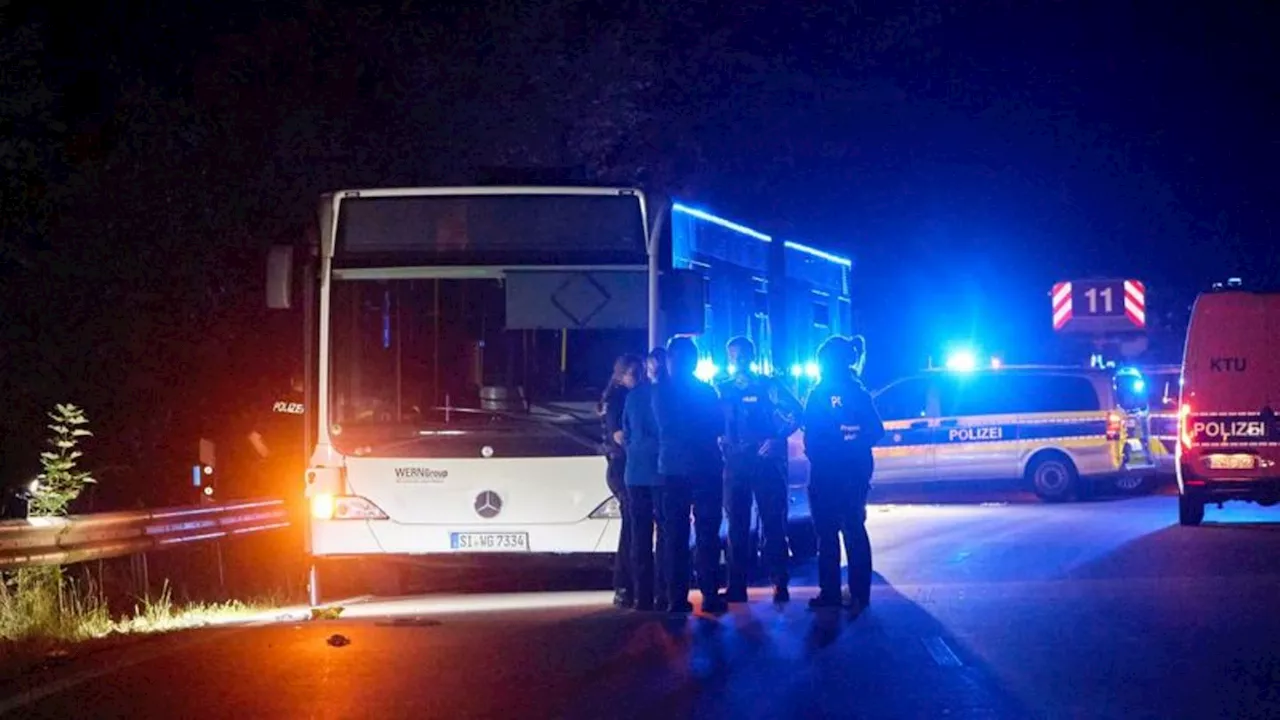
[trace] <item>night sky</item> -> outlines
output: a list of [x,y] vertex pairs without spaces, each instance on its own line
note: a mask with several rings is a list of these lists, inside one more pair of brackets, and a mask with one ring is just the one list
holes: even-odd
[[1050,330],[1047,291],[1054,280],[1085,275],[1128,276],[1147,282],[1157,350],[1176,355],[1182,319],[1196,291],[1231,274],[1255,283],[1280,281],[1273,221],[1277,156],[1276,14],[1261,3],[984,2],[830,3],[818,10],[781,2],[685,3],[552,1],[534,4],[462,2],[359,6],[315,2],[107,3],[97,6],[0,2],[0,234],[0,398],[0,482],[22,482],[34,473],[41,412],[60,400],[85,405],[99,437],[89,449],[104,478],[104,504],[155,503],[183,480],[200,433],[235,423],[289,377],[299,345],[295,320],[263,310],[262,267],[266,247],[302,236],[318,193],[343,186],[466,183],[491,166],[577,167],[600,182],[641,183],[770,232],[854,256],[855,310],[868,338],[872,385],[917,368],[951,342],[966,339],[1017,362],[1061,355]]

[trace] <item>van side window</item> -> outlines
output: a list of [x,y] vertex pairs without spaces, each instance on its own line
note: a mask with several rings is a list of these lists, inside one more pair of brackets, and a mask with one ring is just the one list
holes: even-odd
[[912,378],[892,384],[875,396],[875,405],[881,417],[884,421],[915,419],[925,417],[927,409],[927,382],[921,378]]
[[1087,378],[1067,375],[1002,375],[994,373],[981,375],[948,377],[941,383],[939,398],[941,417],[1008,414],[1087,411],[1100,409],[1101,405],[1093,385]]
[[1005,393],[1001,392],[993,378],[983,375],[972,376],[964,375],[943,377],[938,384],[940,413],[942,417],[995,414],[1002,411]]
[[940,384],[939,393],[940,412],[943,417],[1008,414],[1028,411],[1028,394],[1037,391],[1033,385],[1035,378],[1019,375],[984,374],[973,376],[959,375],[948,377]]
[[1035,412],[1072,412],[1095,411],[1103,408],[1093,383],[1086,377],[1069,375],[1052,375],[1043,377],[1040,390],[1035,396],[1037,408],[1028,411]]

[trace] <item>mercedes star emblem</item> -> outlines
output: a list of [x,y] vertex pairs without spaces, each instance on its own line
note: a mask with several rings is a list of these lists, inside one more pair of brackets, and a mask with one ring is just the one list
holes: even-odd
[[486,519],[490,519],[496,516],[500,513],[503,502],[500,496],[495,491],[482,491],[476,498],[474,502],[474,508],[478,515]]

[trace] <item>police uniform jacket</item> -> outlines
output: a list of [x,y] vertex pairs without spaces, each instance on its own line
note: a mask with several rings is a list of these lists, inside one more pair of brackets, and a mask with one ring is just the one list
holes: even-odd
[[718,439],[722,429],[722,418],[719,397],[713,387],[693,377],[683,378],[674,377],[653,387],[655,417],[660,439],[658,470],[662,475],[698,477],[715,477],[718,483],[722,468]]
[[627,486],[654,486],[662,484],[658,469],[659,438],[657,424],[653,410],[653,384],[643,384],[629,391],[624,405],[623,416],[624,449],[626,454],[624,481]]
[[[757,456],[762,445],[769,440],[784,440],[800,428],[803,409],[793,395],[774,378],[763,377],[754,373],[742,373],[721,383],[719,389],[725,419],[724,436],[725,454],[731,458]],[[779,461],[785,460],[787,452],[784,443],[778,443],[766,456]]]
[[804,437],[806,454],[814,465],[847,467],[851,475],[869,479],[874,467],[872,449],[884,436],[885,430],[871,397],[859,379],[853,373],[820,381],[811,391],[805,403],[804,420],[805,433]]

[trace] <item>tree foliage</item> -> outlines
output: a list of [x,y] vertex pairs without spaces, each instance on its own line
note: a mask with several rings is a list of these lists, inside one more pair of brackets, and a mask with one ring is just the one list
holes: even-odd
[[84,454],[77,448],[81,440],[93,434],[85,427],[89,421],[81,408],[71,404],[59,404],[48,415],[52,423],[46,427],[53,433],[48,442],[51,449],[40,453],[40,464],[44,470],[36,477],[29,508],[31,516],[65,516],[70,505],[88,485],[96,482],[91,473],[79,468],[79,460]]
[[[469,183],[478,167],[576,167],[598,182],[643,185],[757,219],[809,217],[824,205],[829,225],[813,242],[859,244],[859,255],[905,253],[900,242],[869,242],[869,236],[907,238],[924,262],[941,242],[926,224],[935,221],[970,244],[987,235],[954,221],[984,192],[1004,198],[998,212],[1028,228],[1022,248],[1037,248],[1063,216],[1079,217],[1080,233],[1108,233],[1113,225],[1084,209],[1112,186],[1052,168],[1069,166],[1121,178],[1158,202],[1151,216],[1173,217],[1147,168],[1120,153],[1098,154],[1113,138],[1073,114],[1086,89],[1065,71],[1048,75],[1066,105],[1035,109],[1045,82],[1011,85],[1010,59],[975,65],[972,53],[953,52],[969,37],[993,35],[987,21],[1040,2],[914,0],[896,4],[843,2],[779,11],[778,3],[748,0],[725,7],[691,3],[478,2],[329,5],[313,2],[219,9],[217,35],[191,39],[185,57],[157,71],[123,52],[101,67],[103,105],[89,117],[70,117],[60,110],[65,89],[40,71],[47,30],[29,21],[0,27],[0,281],[6,321],[0,331],[0,393],[17,408],[0,423],[34,427],[55,393],[73,392],[114,435],[94,459],[146,466],[152,487],[174,485],[191,457],[169,458],[251,400],[244,391],[260,377],[297,360],[298,332],[261,308],[263,251],[269,244],[302,237],[319,193],[349,186]],[[175,18],[195,10],[157,8],[155,18],[132,21],[173,46]],[[1046,266],[1077,262],[1078,245],[1061,242],[1059,256],[1037,249]],[[1171,229],[1155,223],[1126,233],[1166,234]],[[10,453],[23,441],[4,435]]]

